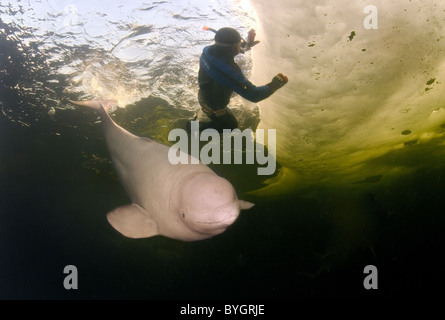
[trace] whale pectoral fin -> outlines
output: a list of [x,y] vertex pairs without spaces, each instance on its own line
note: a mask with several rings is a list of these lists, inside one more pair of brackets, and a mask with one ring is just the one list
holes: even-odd
[[134,238],[145,238],[157,235],[159,234],[157,225],[156,221],[152,218],[150,216],[143,208],[136,204],[132,204],[116,208],[107,214],[107,219],[110,224],[118,231],[122,234],[127,237]]
[[252,208],[254,205],[255,204],[247,201],[242,200],[238,200],[239,205],[240,209],[244,210]]

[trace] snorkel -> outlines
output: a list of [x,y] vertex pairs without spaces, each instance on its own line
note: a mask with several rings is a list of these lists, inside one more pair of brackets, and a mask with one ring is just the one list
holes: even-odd
[[217,30],[214,29],[206,26],[205,25],[202,29],[206,31],[210,31],[215,33],[216,35],[217,31]]

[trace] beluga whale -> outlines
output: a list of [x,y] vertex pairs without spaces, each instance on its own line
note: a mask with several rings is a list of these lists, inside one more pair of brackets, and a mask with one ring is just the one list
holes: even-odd
[[[159,235],[174,239],[185,241],[194,241],[207,239],[222,233],[236,221],[242,209],[249,209],[255,204],[238,199],[237,194],[232,184],[224,178],[219,176],[210,168],[201,162],[196,163],[189,161],[185,164],[173,164],[169,161],[168,154],[170,147],[145,137],[136,136],[115,123],[109,114],[109,109],[117,104],[113,100],[69,101],[75,105],[89,107],[99,113],[106,142],[113,164],[131,202],[107,213],[107,219],[111,226],[123,235],[130,238],[147,238]],[[193,157],[185,153],[179,156]]]

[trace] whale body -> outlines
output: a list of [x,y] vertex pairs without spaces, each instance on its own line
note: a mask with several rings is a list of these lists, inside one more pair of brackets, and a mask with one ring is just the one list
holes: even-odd
[[[201,162],[193,165],[191,160],[186,164],[171,164],[168,158],[169,147],[147,138],[134,135],[116,124],[108,114],[109,108],[117,104],[110,100],[91,100],[89,101],[69,101],[77,105],[89,107],[97,111],[100,115],[106,143],[115,168],[131,202],[130,204],[116,208],[107,214],[107,219],[114,228],[126,237],[135,238],[146,238],[159,235],[184,241],[193,241],[206,239],[222,233],[237,219],[241,210],[251,208],[254,204],[243,200],[239,200],[232,184],[225,179],[219,176],[212,170]],[[191,157],[188,153],[180,156]]]

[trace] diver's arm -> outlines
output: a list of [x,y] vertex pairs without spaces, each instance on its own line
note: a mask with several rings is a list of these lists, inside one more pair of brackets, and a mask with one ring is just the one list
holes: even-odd
[[258,86],[253,85],[250,81],[246,80],[243,85],[233,90],[236,92],[244,98],[252,102],[258,102],[267,98],[271,95],[277,90],[283,86],[288,82],[288,78],[280,73],[273,78],[271,82],[263,86]]
[[209,54],[208,53],[209,47],[204,48],[204,49],[200,59],[200,69],[216,82],[222,86],[228,87],[246,99],[253,102],[258,102],[267,98],[286,83],[288,82],[287,77],[282,74],[275,76],[269,84],[262,86],[255,86],[245,77],[234,61],[224,61]]
[[247,83],[246,83],[242,86],[237,87],[234,91],[244,98],[252,102],[258,102],[267,98],[273,93],[271,88],[267,85],[262,86],[258,86],[258,87],[249,82]]

